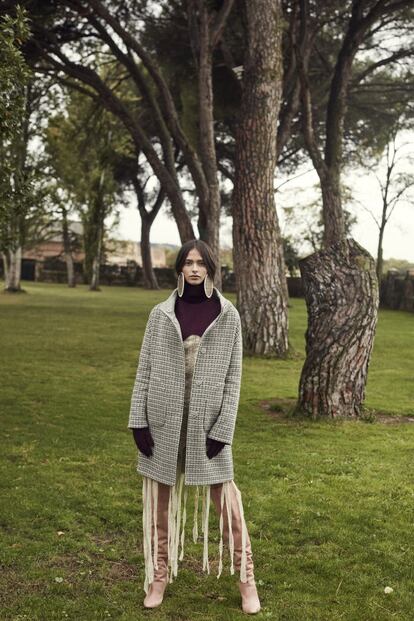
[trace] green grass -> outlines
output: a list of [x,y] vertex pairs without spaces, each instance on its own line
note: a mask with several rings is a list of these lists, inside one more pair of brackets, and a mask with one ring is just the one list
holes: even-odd
[[[163,605],[153,612],[144,609],[141,503],[141,477],[136,472],[136,450],[127,426],[130,398],[142,336],[150,308],[169,295],[170,291],[146,292],[140,289],[104,287],[101,293],[91,293],[82,286],[73,291],[62,285],[23,283],[28,295],[0,295],[1,393],[1,528],[0,621],[105,620],[229,620],[242,619],[236,576],[229,576],[227,547],[223,575],[217,581],[218,535],[216,515],[212,517],[211,575],[202,574],[202,543],[193,544],[187,531],[185,557],[176,580],[169,585]],[[233,450],[236,482],[241,491],[252,545],[262,611],[255,617],[289,621],[352,621],[413,620],[414,593],[414,471],[413,467],[414,425],[341,421],[313,422],[270,415],[258,405],[262,399],[294,399],[302,363],[306,314],[303,300],[293,300],[290,312],[290,340],[300,355],[284,361],[245,357],[239,414]],[[405,415],[414,414],[414,315],[381,311],[365,402],[369,408]],[[387,585],[395,589],[391,595],[383,594]],[[191,503],[187,524],[191,524]]]

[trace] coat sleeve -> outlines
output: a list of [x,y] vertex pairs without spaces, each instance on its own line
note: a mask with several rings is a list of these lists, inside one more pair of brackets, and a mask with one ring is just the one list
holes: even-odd
[[152,309],[147,323],[143,339],[139,356],[139,360],[131,400],[128,428],[135,428],[148,426],[146,411],[147,395],[150,376],[151,362],[150,358],[152,334],[154,318],[154,312]]
[[236,422],[240,392],[242,369],[243,350],[241,325],[239,316],[233,346],[229,367],[226,376],[221,409],[218,418],[208,433],[208,437],[222,442],[231,445],[233,441],[234,431]]

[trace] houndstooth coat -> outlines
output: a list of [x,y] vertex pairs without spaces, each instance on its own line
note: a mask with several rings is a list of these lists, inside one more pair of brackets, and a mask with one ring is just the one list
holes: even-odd
[[[242,367],[242,338],[240,317],[236,307],[215,288],[221,303],[221,312],[205,331],[201,339],[194,367],[188,419],[185,478],[185,485],[206,485],[228,481],[234,478],[231,443],[232,444],[239,402]],[[179,441],[184,405],[185,373],[185,355],[180,326],[174,310],[177,293],[176,288],[166,300],[158,304],[151,310],[145,331],[131,400],[128,428],[149,427],[154,440],[153,455],[148,457],[138,452],[137,472],[167,485],[176,484]],[[206,436],[227,443],[218,455],[209,460],[206,454]]]

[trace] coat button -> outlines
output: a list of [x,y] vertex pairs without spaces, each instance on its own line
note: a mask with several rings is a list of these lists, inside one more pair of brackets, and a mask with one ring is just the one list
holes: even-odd
[[202,383],[202,381],[203,380],[200,379],[196,380],[196,384],[199,385],[203,384]]

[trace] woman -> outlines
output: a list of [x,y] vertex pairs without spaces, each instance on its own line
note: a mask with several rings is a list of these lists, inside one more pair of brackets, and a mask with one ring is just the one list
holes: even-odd
[[241,495],[233,480],[232,444],[239,399],[242,368],[242,339],[240,317],[234,305],[213,286],[217,263],[209,246],[201,240],[191,240],[182,246],[177,256],[175,267],[178,278],[177,287],[169,297],[151,310],[143,339],[132,397],[128,427],[132,429],[139,452],[137,471],[143,475],[143,541],[145,564],[144,607],[153,608],[161,604],[166,586],[178,573],[178,560],[183,560],[188,490],[195,486],[193,540],[198,540],[199,497],[202,496],[203,569],[209,573],[208,546],[209,507],[211,498],[220,517],[219,576],[222,570],[223,536],[230,549],[230,573],[240,572],[239,584],[243,612],[256,613],[261,609],[254,578],[251,544],[244,517]]

